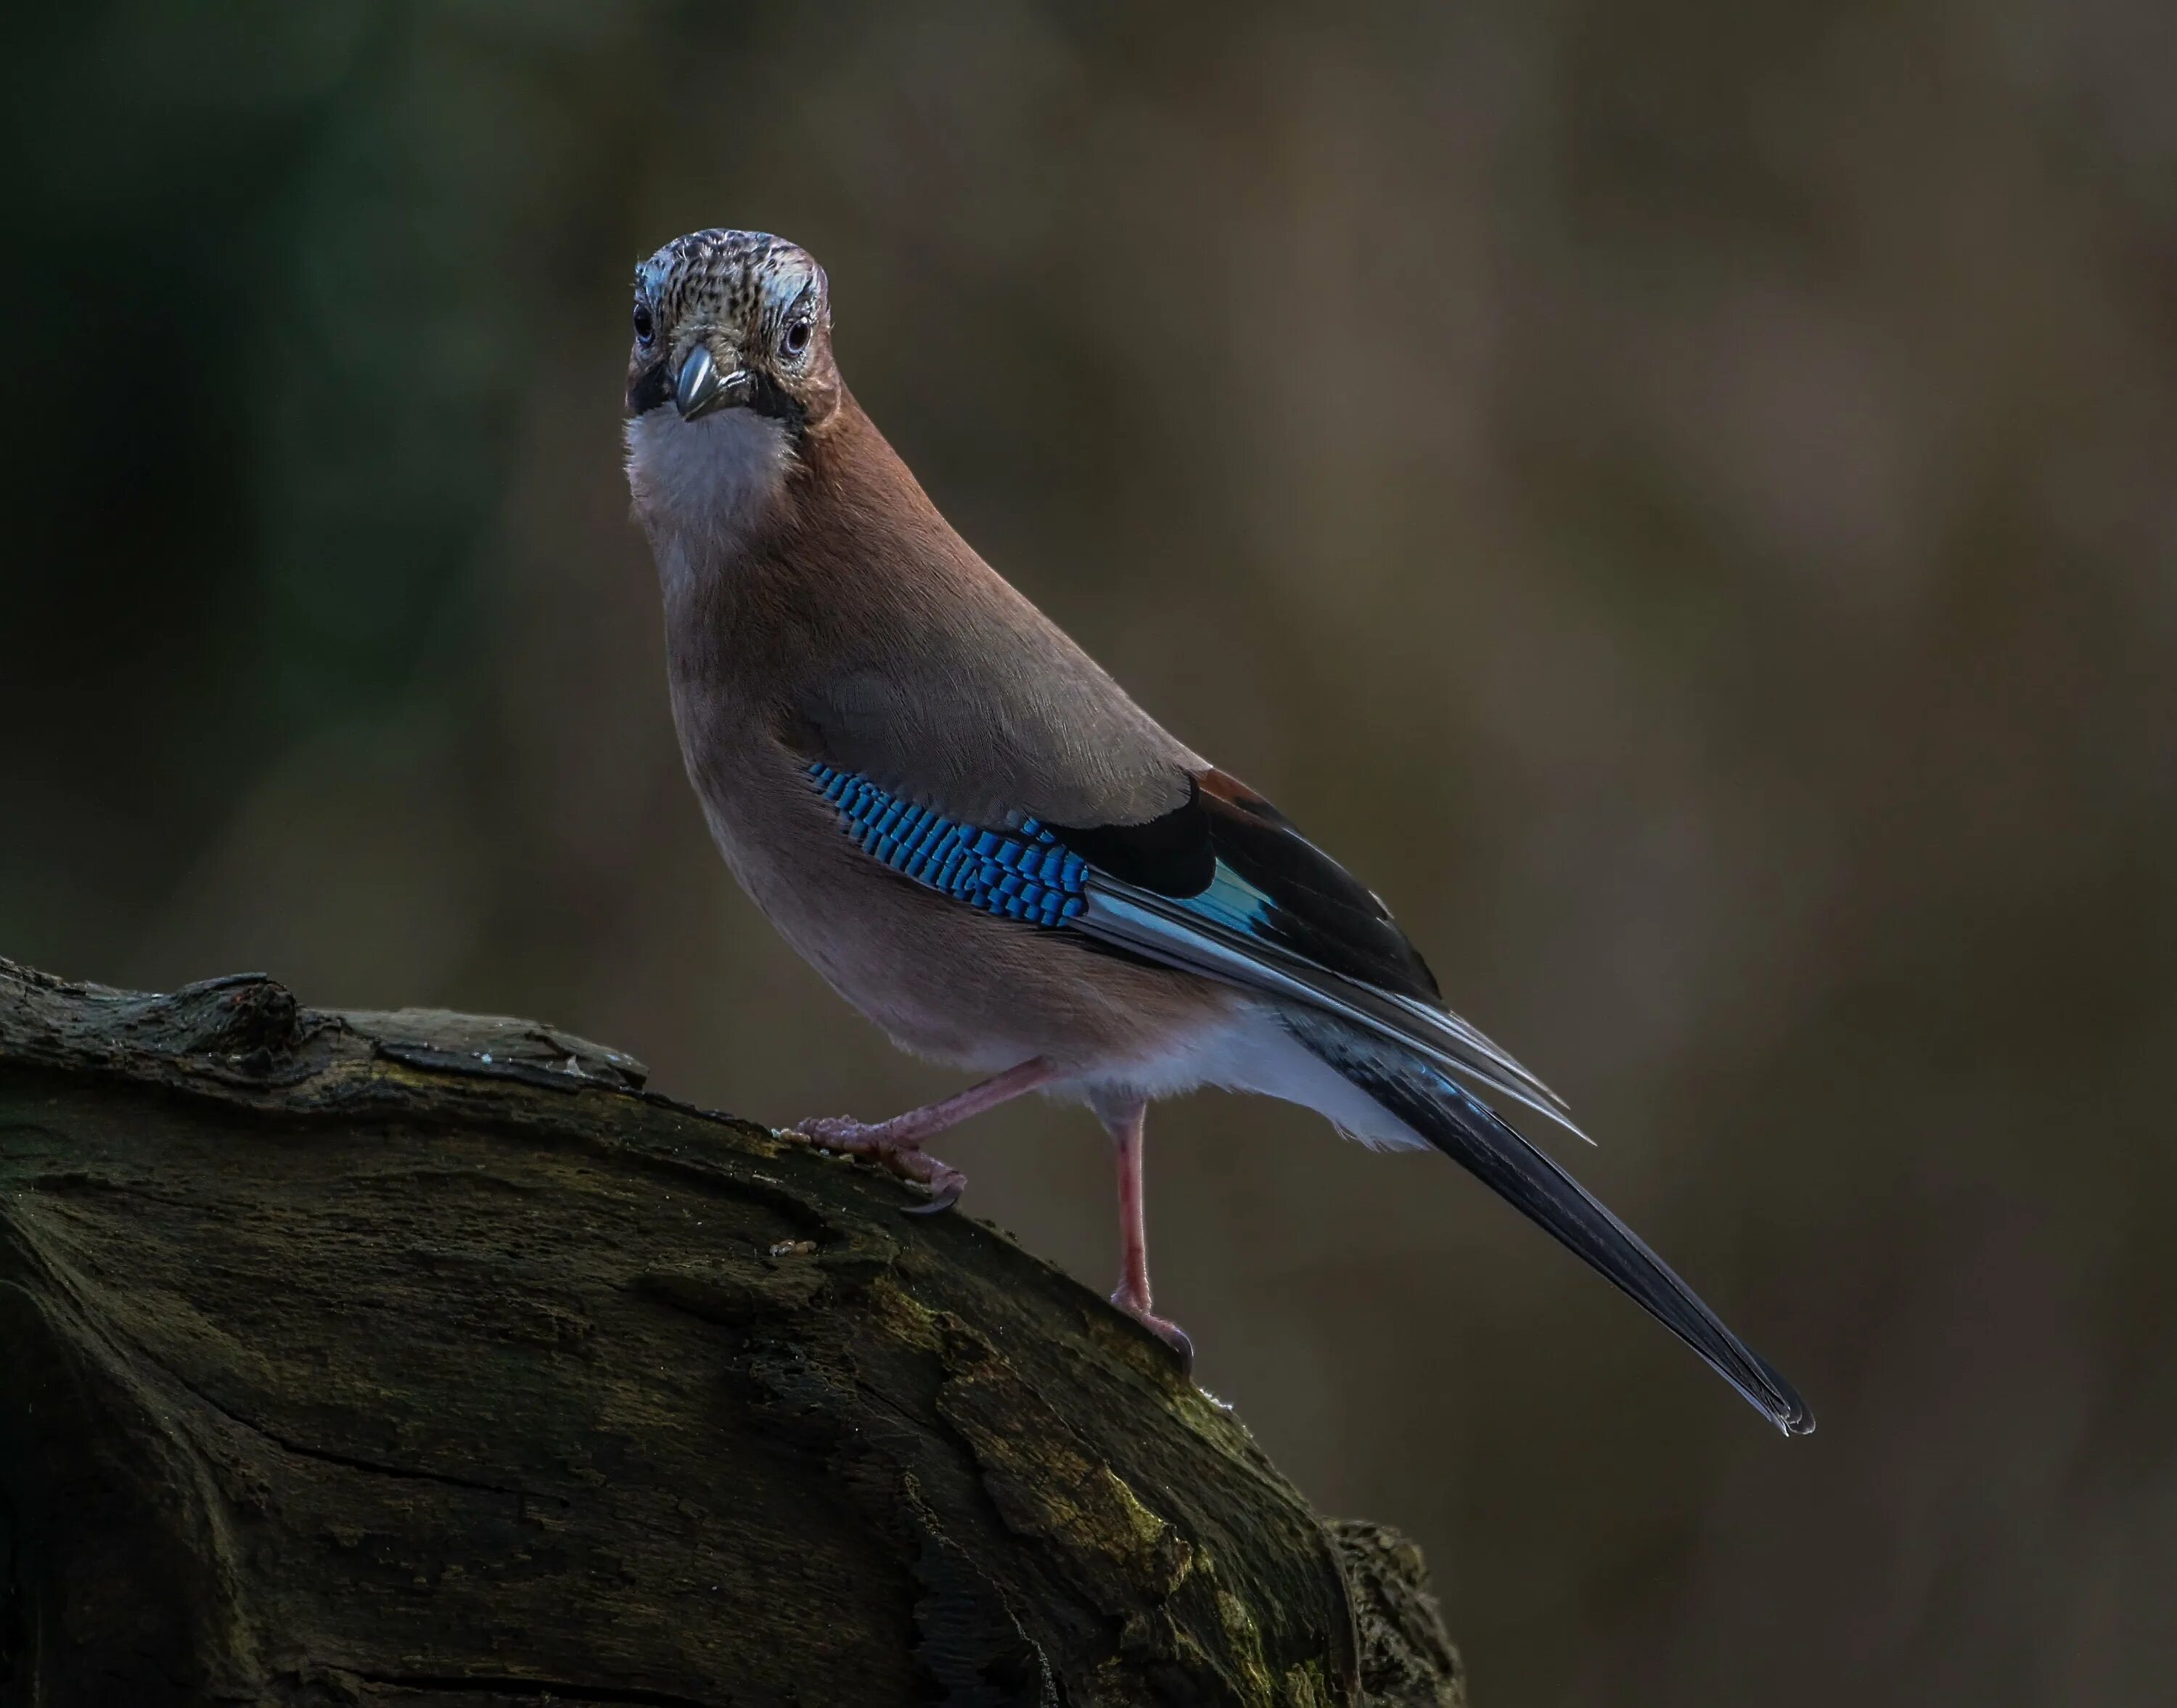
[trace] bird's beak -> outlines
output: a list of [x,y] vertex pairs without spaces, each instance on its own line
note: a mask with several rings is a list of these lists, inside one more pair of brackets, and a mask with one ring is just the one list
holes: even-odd
[[685,360],[679,374],[674,395],[675,406],[682,419],[692,421],[718,408],[746,402],[752,389],[752,378],[744,368],[722,374],[707,347],[699,344]]

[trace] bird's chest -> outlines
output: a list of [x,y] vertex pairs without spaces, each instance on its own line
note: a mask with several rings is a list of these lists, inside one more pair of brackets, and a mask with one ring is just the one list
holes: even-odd
[[753,685],[717,669],[710,660],[682,658],[675,651],[669,673],[673,712],[684,761],[714,841],[744,886],[774,918],[817,869],[829,864],[837,837],[820,796],[806,774],[806,763],[789,751],[780,739],[781,712]]
[[674,672],[674,708],[685,761],[713,840],[738,881],[784,939],[843,996],[903,1040],[935,1050],[917,991],[928,989],[930,960],[947,954],[943,932],[930,930],[933,897],[923,895],[870,859],[841,828],[838,810],[826,802],[806,764],[780,741],[772,709],[735,696],[699,671],[685,678]]

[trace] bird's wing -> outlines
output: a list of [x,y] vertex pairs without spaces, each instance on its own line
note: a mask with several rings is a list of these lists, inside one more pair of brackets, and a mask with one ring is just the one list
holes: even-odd
[[1427,963],[1378,898],[1235,778],[1209,767],[1178,773],[1179,805],[1135,823],[1063,823],[1022,811],[963,816],[918,792],[888,786],[844,765],[819,761],[809,773],[865,849],[894,870],[977,907],[1033,925],[1074,931],[1114,948],[1275,998],[1323,1011],[1573,1128],[1562,1100],[1511,1056],[1446,1007]]
[[[869,801],[877,821],[913,821],[925,849],[953,852],[951,882],[968,882],[978,866],[949,837],[962,832],[996,849],[1024,822],[1037,825],[1045,851],[1021,853],[1039,870],[1053,846],[1076,862],[1080,888],[1062,920],[1070,930],[1153,961],[1330,1012],[1570,1127],[1563,1101],[1500,1047],[1448,1009],[1426,963],[1375,896],[1304,838],[1271,805],[1173,739],[1056,625],[962,546],[918,563],[917,574],[843,582],[840,594],[870,606],[798,687],[794,712],[827,782]],[[1048,902],[1055,893],[1014,871],[1015,878]],[[925,879],[945,869],[941,859],[918,869]]]

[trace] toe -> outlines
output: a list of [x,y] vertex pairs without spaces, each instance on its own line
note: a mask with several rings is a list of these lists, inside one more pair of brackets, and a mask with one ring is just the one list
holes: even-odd
[[827,1149],[861,1151],[871,1148],[873,1128],[849,1116],[807,1116],[794,1122],[789,1131],[798,1133],[812,1143]]

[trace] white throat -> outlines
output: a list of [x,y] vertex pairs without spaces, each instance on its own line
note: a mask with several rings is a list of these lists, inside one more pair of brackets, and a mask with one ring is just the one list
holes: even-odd
[[726,407],[691,422],[683,420],[669,404],[630,420],[625,426],[626,467],[635,513],[651,539],[662,574],[686,573],[691,556],[717,564],[731,558],[779,498],[792,453],[780,423],[745,407]]

